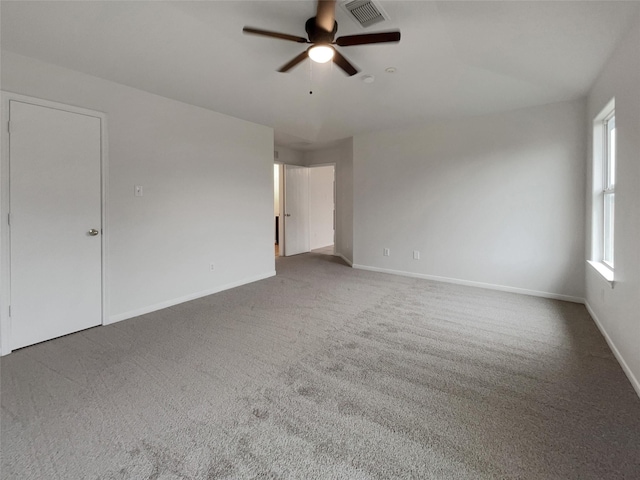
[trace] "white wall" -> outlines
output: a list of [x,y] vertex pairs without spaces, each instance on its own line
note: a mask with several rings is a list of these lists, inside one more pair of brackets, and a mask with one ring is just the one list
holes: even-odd
[[[588,110],[585,123],[589,126],[589,132],[594,119],[611,98],[615,97],[617,142],[617,158],[615,228],[615,288],[611,289],[609,284],[589,265],[586,271],[586,301],[592,315],[600,327],[640,396],[640,85],[640,56],[637,49],[640,44],[640,16],[628,34],[621,42],[590,91],[588,98]],[[591,193],[594,189],[591,164],[594,155],[591,150],[588,171],[586,209],[590,213],[592,209]],[[586,252],[591,252],[591,218],[589,214],[585,231],[588,241]]]
[[[8,91],[105,112],[107,116],[109,161],[107,234],[108,314],[112,322],[198,296],[275,274],[273,250],[273,131],[269,128],[237,119],[7,52],[2,52],[2,89]],[[134,185],[144,186],[144,197],[134,197]]]
[[334,250],[335,254],[340,256],[350,264],[353,263],[353,235],[354,229],[353,204],[354,200],[353,181],[353,138],[348,138],[329,148],[305,152],[304,161],[307,166],[335,163],[336,197],[336,224]]
[[334,227],[333,223],[334,207],[334,165],[329,166],[323,166],[313,167],[309,169],[309,220],[310,250],[329,246],[334,244]]
[[[483,285],[579,301],[584,295],[584,189],[586,146],[584,101],[574,101],[518,110],[507,113],[432,124],[410,129],[377,132],[354,136],[354,265],[363,267]],[[420,260],[413,260],[413,250],[420,251]],[[383,257],[383,248],[390,248],[391,256]]]
[[276,145],[274,149],[274,161],[281,164],[286,164],[293,165],[304,166],[304,153],[299,151],[294,150],[287,147]]

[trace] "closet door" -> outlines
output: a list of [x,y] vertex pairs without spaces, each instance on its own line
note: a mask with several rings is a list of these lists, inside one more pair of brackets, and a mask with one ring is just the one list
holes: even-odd
[[11,100],[9,105],[10,127],[10,278],[11,300],[11,348],[15,349],[102,324],[101,171],[101,118],[19,101]]

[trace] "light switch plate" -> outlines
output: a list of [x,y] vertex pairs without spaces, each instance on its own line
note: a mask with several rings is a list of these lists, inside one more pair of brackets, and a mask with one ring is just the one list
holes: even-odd
[[142,197],[143,195],[143,186],[139,185],[135,185],[134,190],[134,195],[137,197]]

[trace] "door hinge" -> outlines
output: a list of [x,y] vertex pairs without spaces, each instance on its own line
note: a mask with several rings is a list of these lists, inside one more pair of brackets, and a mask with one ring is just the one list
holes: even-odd
[[11,223],[10,221],[11,217],[10,212],[8,215],[8,224],[10,227]]
[[9,120],[7,123],[8,125],[7,130],[10,135],[11,133],[11,123]]
[[9,312],[9,317],[11,317],[11,312],[12,314],[11,309],[11,307],[10,304],[8,308]]

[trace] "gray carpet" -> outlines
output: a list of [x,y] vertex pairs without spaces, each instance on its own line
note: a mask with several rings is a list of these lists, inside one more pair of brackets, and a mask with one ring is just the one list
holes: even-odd
[[353,479],[388,478],[456,479],[640,479],[640,401],[582,305],[355,270],[330,255],[309,254],[277,260],[278,276],[106,327],[99,327],[18,351],[1,359],[2,479],[162,479],[284,478]]

